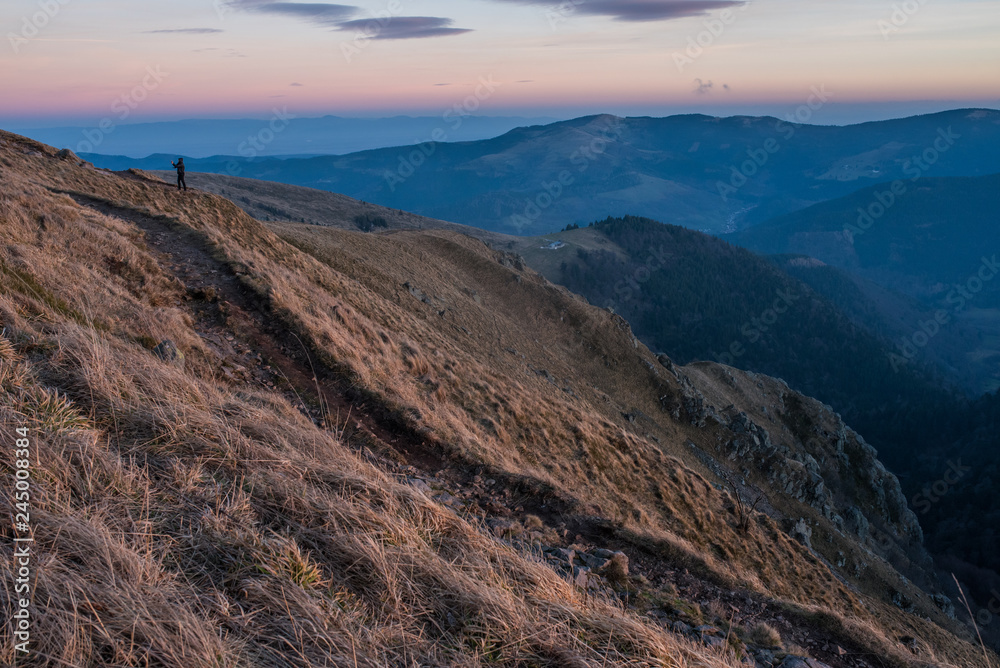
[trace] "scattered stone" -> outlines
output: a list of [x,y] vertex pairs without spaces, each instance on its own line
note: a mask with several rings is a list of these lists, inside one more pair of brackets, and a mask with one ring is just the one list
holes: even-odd
[[160,359],[168,363],[173,364],[183,369],[184,365],[184,355],[170,339],[165,339],[152,349],[152,353]]
[[790,533],[792,537],[800,542],[807,547],[811,549],[811,542],[812,530],[808,525],[804,518],[800,518],[794,525]]
[[775,660],[775,656],[774,652],[766,649],[757,649],[753,655],[758,664],[769,667],[772,666]]
[[591,568],[596,571],[604,567],[608,560],[609,559],[603,559],[588,553],[582,552],[577,555],[580,561],[586,566]]
[[904,594],[898,591],[893,591],[891,598],[893,604],[904,611],[911,612],[914,608],[912,601]]
[[414,478],[412,477],[407,479],[407,484],[421,492],[429,498],[432,496],[433,492],[432,488],[423,480],[419,478]]
[[812,658],[798,656],[788,655],[784,659],[778,666],[778,668],[831,668],[828,665]]
[[936,594],[930,597],[935,605],[947,616],[952,619],[956,619],[956,615],[954,605],[950,598],[943,594]]

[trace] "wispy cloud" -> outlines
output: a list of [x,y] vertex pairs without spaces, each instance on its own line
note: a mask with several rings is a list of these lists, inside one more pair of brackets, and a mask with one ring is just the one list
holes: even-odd
[[284,2],[274,2],[263,0],[230,0],[229,5],[242,10],[260,13],[282,15],[305,20],[322,26],[335,27],[341,22],[355,15],[359,11],[357,7],[345,5],[320,3]]
[[[669,20],[701,15],[715,10],[741,6],[745,0],[573,0],[573,11],[581,14],[611,17],[616,20],[638,22]],[[553,3],[549,0],[497,0],[504,2],[539,5],[550,7]]]
[[327,27],[347,31],[357,30],[362,32],[370,39],[386,40],[424,38],[463,34],[471,30],[452,27],[453,20],[448,18],[417,16],[394,16],[388,19],[368,18],[356,18],[361,11],[358,7],[338,4],[272,1],[268,0],[229,0],[228,5],[241,10],[250,12],[285,16],[306,21],[322,27]]
[[453,19],[437,17],[393,17],[381,25],[376,19],[359,19],[340,23],[338,27],[343,30],[369,30],[373,24],[377,26],[371,39],[387,40],[421,38],[455,35],[471,32],[471,29],[455,28],[449,27],[454,23]]
[[190,34],[194,35],[215,34],[225,32],[221,29],[211,28],[182,28],[178,29],[164,29],[145,31],[142,34]]

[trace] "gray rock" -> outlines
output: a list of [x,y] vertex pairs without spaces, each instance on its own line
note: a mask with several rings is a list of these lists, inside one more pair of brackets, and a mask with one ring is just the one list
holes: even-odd
[[576,552],[574,550],[562,548],[553,548],[547,550],[552,556],[568,565],[572,565],[573,562],[576,556]]
[[795,524],[789,534],[808,548],[812,548],[811,543],[812,529],[809,527],[804,518],[800,518]]
[[830,668],[830,666],[815,659],[805,657],[789,655],[785,657],[783,661],[779,664],[778,668]]
[[858,507],[854,506],[850,506],[845,513],[846,527],[853,533],[863,540],[867,537],[870,526],[868,520]]
[[414,478],[412,477],[407,479],[407,484],[426,495],[429,499],[432,496],[433,492],[432,488],[423,480],[419,478]]
[[757,664],[769,668],[773,665],[775,658],[774,652],[766,649],[757,649],[753,654]]
[[955,609],[951,599],[943,594],[934,594],[931,598],[935,605],[947,616],[952,619],[956,619]]
[[160,359],[183,369],[184,364],[184,355],[175,345],[170,339],[166,339],[152,349],[152,353]]
[[607,563],[609,559],[598,557],[594,555],[583,552],[577,554],[578,559],[582,562],[582,564],[596,571],[602,569]]

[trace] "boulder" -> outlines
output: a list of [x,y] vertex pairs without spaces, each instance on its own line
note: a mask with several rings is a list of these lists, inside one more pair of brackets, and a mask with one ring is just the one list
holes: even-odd
[[163,361],[174,365],[183,368],[184,364],[184,355],[170,339],[165,339],[152,349],[153,354]]

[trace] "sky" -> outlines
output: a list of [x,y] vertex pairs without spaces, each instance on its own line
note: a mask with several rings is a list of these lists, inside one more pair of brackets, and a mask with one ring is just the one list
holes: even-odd
[[0,6],[0,127],[95,124],[106,118],[122,123],[189,118],[265,118],[279,110],[301,117],[331,114],[343,116],[441,115],[457,107],[481,115],[569,117],[592,113],[663,116],[675,113],[792,113],[803,104],[812,106],[810,122],[851,122],[967,106],[1000,107],[1000,0],[490,0],[343,0],[344,4],[256,0],[4,0]]

